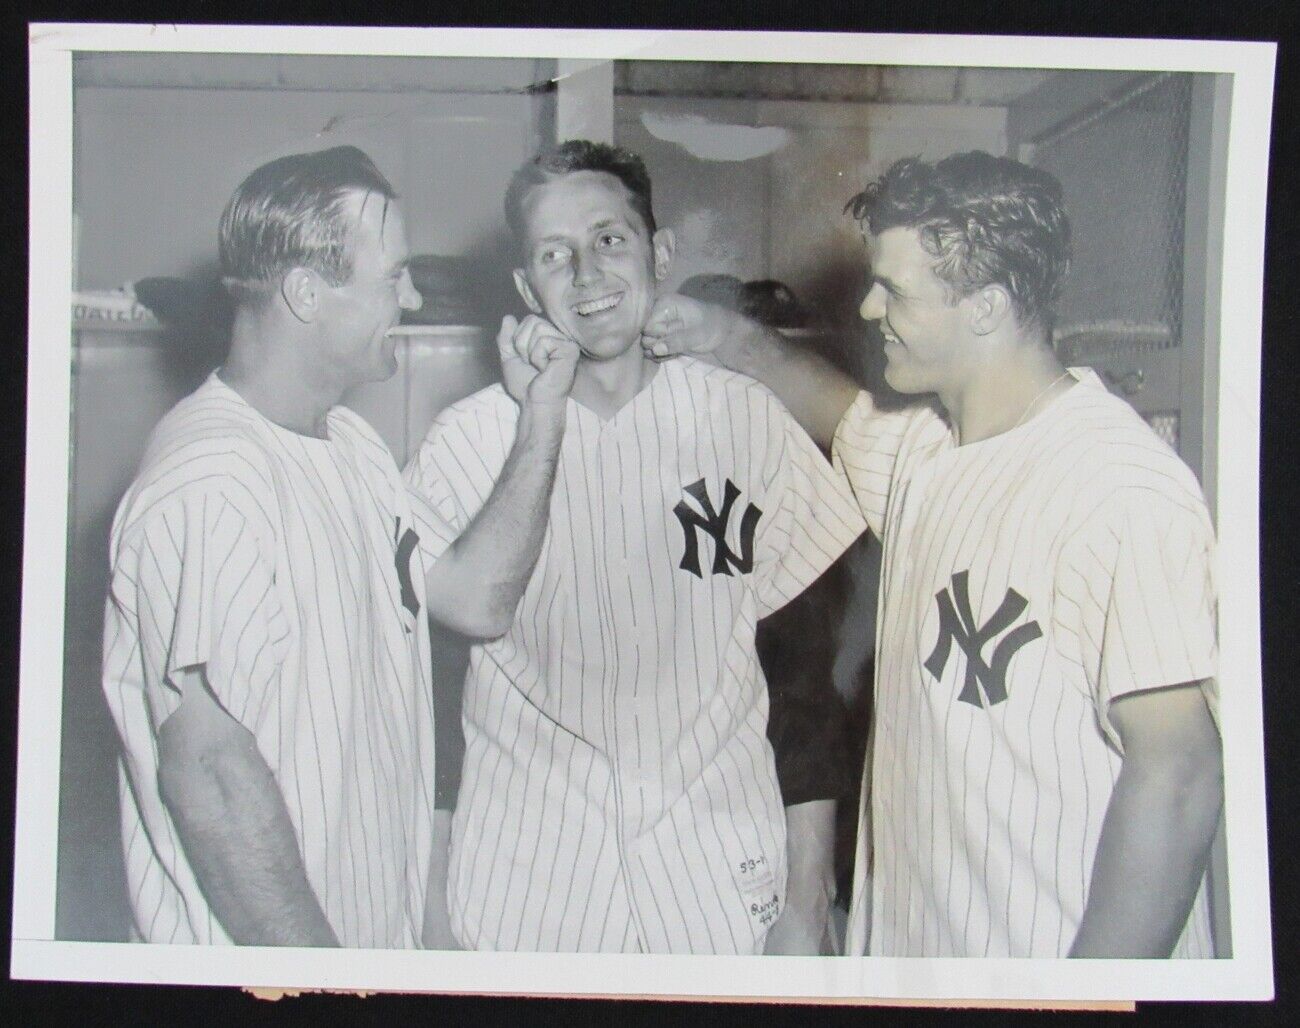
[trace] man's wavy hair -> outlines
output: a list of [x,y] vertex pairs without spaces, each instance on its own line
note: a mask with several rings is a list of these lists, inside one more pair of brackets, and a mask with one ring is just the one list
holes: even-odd
[[882,176],[850,200],[845,209],[874,235],[898,226],[917,230],[922,247],[935,258],[934,271],[949,287],[954,300],[991,284],[1006,288],[1019,321],[1050,332],[1071,255],[1071,232],[1057,178],[1011,159],[974,151],[956,154],[932,164],[913,157],[897,161]]
[[283,156],[256,169],[239,185],[220,218],[219,253],[225,284],[237,303],[266,297],[286,273],[296,267],[313,269],[332,285],[343,285],[352,277],[352,239],[356,218],[347,205],[352,193],[376,194],[385,205],[397,197],[394,188],[365,153],[353,146],[341,146],[321,151]]
[[567,174],[583,171],[605,172],[617,178],[629,191],[629,204],[641,218],[651,236],[657,231],[652,207],[650,178],[642,158],[633,152],[613,145],[581,139],[572,139],[540,152],[515,172],[505,193],[504,206],[507,223],[516,240],[521,242],[526,239],[526,223],[523,212],[524,199],[531,189]]

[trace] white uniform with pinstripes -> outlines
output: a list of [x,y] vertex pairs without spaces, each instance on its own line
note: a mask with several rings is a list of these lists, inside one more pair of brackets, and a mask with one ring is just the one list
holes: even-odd
[[[1120,743],[1108,716],[1111,700],[1134,691],[1211,678],[1217,673],[1213,530],[1194,475],[1124,402],[1110,395],[1091,371],[1073,368],[1078,383],[1024,425],[986,440],[955,448],[948,424],[928,407],[881,416],[864,393],[845,416],[832,450],[883,548],[870,797],[863,796],[874,839],[861,830],[847,951],[868,952],[886,956],[1060,956],[1069,950],[1085,905],[1103,818],[1122,762]],[[1175,955],[1212,956],[1204,886]],[[991,671],[971,680],[961,631],[940,647],[945,605],[949,624],[987,631],[968,645]],[[1217,719],[1217,685],[1204,687]],[[870,885],[864,871],[874,852]]]
[[[341,943],[348,946],[407,947],[419,944],[431,840],[434,750],[423,568],[451,538],[416,498],[413,505],[388,450],[369,426],[343,407],[328,414],[328,441],[299,436],[267,421],[214,375],[163,419],[155,432],[138,477],[118,508],[111,541],[112,578],[106,612],[104,690],[124,745],[122,807],[126,868],[137,933],[148,942],[230,942],[205,900],[157,790],[157,729],[180,702],[171,678],[181,669],[202,666],[218,700],[254,737],[284,796],[312,887]],[[400,551],[408,576],[400,576],[395,562]]]
[[[757,951],[784,898],[785,819],[766,733],[768,697],[754,649],[755,622],[801,592],[865,527],[843,482],[771,394],[752,380],[683,357],[662,365],[648,386],[608,422],[571,400],[541,557],[506,636],[473,650],[464,697],[466,760],[453,827],[449,888],[452,929],[464,945],[478,949],[748,953]],[[462,531],[493,488],[517,428],[517,406],[494,386],[442,412],[407,473],[444,519]],[[715,539],[696,531],[701,576],[681,567],[687,542],[674,507],[702,508],[684,489],[703,479],[712,507],[721,510],[728,480],[739,489],[724,535],[731,551],[742,556],[741,526],[750,503],[762,512],[754,529],[751,573],[714,574]]]

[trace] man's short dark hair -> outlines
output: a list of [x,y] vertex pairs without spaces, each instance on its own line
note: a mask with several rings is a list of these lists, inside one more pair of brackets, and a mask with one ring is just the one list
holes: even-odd
[[898,226],[917,230],[922,247],[935,258],[934,271],[958,297],[995,283],[1007,289],[1019,320],[1050,330],[1070,259],[1071,235],[1059,181],[1049,173],[1009,159],[975,151],[956,154],[932,164],[915,157],[896,161],[881,177],[851,199],[845,208],[874,235]]
[[352,235],[356,219],[347,204],[352,193],[377,194],[385,204],[396,198],[395,190],[366,154],[351,145],[286,156],[257,167],[237,188],[221,216],[219,231],[219,254],[226,283],[237,300],[262,292],[294,267],[310,268],[334,286],[344,284],[352,278]]
[[517,240],[526,239],[526,227],[523,211],[524,200],[531,189],[567,174],[583,171],[604,172],[616,177],[629,191],[629,205],[641,218],[650,236],[657,232],[652,207],[650,178],[643,161],[637,154],[617,146],[583,139],[572,139],[542,151],[516,170],[506,191],[504,205],[507,224]]

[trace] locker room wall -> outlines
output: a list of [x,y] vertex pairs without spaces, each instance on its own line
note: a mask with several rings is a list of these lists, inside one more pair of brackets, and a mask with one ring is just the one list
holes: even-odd
[[[1069,200],[1074,229],[1072,272],[1061,302],[1057,330],[1061,351],[1068,362],[1093,366],[1113,388],[1142,411],[1165,441],[1179,447],[1179,346],[1182,336],[1182,297],[1191,75],[1139,75],[1118,88],[1111,82],[1106,105],[1090,113],[1060,118],[1018,146],[1019,156],[1057,176]],[[1118,366],[1115,359],[1141,354],[1143,367]]]
[[[670,286],[698,273],[722,272],[744,279],[776,278],[786,283],[805,304],[828,320],[851,326],[863,291],[864,258],[861,238],[855,222],[842,211],[848,199],[895,160],[912,154],[934,159],[961,148],[1006,152],[1006,110],[1002,107],[923,103],[900,104],[845,102],[625,96],[615,98],[615,141],[643,155],[653,180],[657,221],[677,232],[678,252]],[[703,119],[705,139],[735,133],[730,147],[724,142],[708,157],[698,157],[676,141],[655,134],[689,119]],[[735,128],[782,131],[779,148],[767,155],[735,160],[750,138]]]
[[283,154],[350,143],[368,152],[396,187],[410,213],[408,228],[412,253],[465,254],[502,234],[501,197],[511,171],[549,135],[554,97],[531,87],[551,75],[554,62],[525,60],[375,58],[256,55],[150,55],[108,54],[79,57],[74,70],[74,211],[78,228],[76,287],[108,289],[145,276],[193,274],[216,263],[216,221],[235,184],[255,166]]
[[1008,132],[1015,155],[1054,174],[1062,182],[1074,227],[1074,261],[1062,300],[1057,330],[1059,351],[1068,362],[1094,367],[1113,390],[1130,402],[1199,476],[1213,513],[1216,487],[1219,248],[1226,185],[1220,155],[1224,147],[1230,76],[1203,74],[1075,73],[1067,91],[1061,82],[1049,82],[1014,103],[1008,113]]

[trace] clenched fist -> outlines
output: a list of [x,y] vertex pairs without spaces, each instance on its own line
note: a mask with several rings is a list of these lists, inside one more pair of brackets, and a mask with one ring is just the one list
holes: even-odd
[[660,360],[683,354],[687,354],[708,359],[739,315],[725,308],[678,294],[667,294],[658,298],[642,331],[641,344],[647,355]]
[[497,339],[505,388],[518,403],[556,403],[564,401],[572,388],[580,352],[576,343],[544,319],[531,315],[520,321],[509,315],[503,318]]

